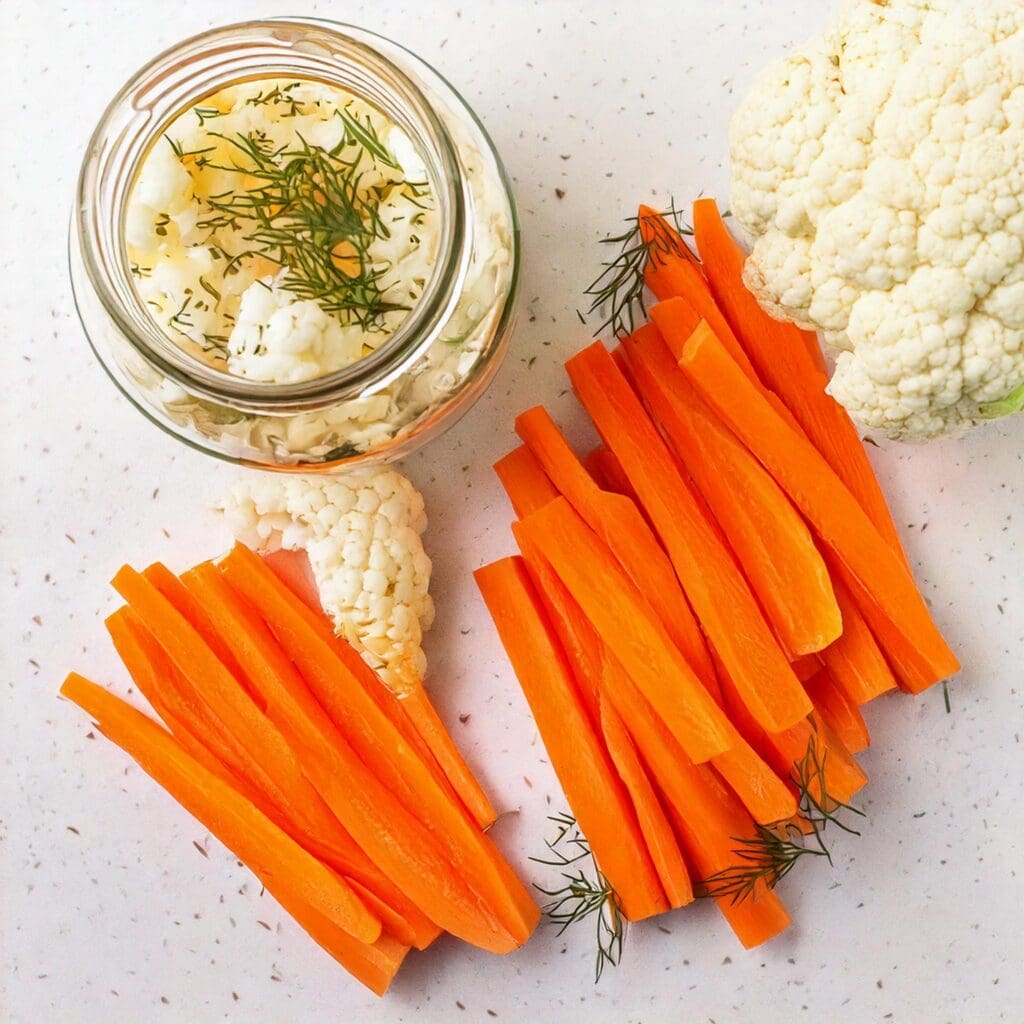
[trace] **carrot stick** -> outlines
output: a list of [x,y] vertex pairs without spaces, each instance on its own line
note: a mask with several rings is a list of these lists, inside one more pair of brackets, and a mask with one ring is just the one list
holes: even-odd
[[279,893],[276,897],[283,907],[318,945],[337,961],[351,976],[379,996],[384,996],[409,950],[409,944],[385,932],[373,944],[359,943],[307,904],[296,901]]
[[742,374],[713,335],[703,334],[688,345],[681,365],[707,401],[780,484],[824,542],[865,591],[866,609],[888,624],[897,642],[907,674],[905,682],[914,693],[959,671],[959,664],[938,630],[903,561],[875,527],[853,495],[808,440],[791,429]]
[[897,681],[862,613],[860,605],[853,597],[845,581],[849,575],[830,555],[827,559],[832,572],[834,590],[841,611],[844,627],[842,635],[820,654],[820,658],[835,683],[854,704],[860,706],[895,688]]
[[[692,764],[632,680],[624,674],[609,696],[633,737],[651,776],[664,794],[666,809],[675,826],[676,835],[690,866],[692,877],[703,880],[743,862],[736,856],[742,838],[754,838],[756,831],[753,820],[736,798],[709,766]],[[760,881],[749,900],[734,905],[728,898],[715,901],[745,947],[750,947],[768,939],[788,926],[789,918],[777,897]]]
[[783,400],[811,441],[860,504],[880,534],[903,562],[905,558],[897,529],[855,426],[844,409],[825,390],[828,380],[816,343],[810,346],[806,334],[793,325],[777,321],[764,312],[742,281],[745,254],[728,230],[713,199],[699,199],[694,205],[694,229],[704,271],[715,299],[734,330],[762,381]]
[[[603,708],[598,694],[593,692],[594,684],[603,677],[607,689],[624,669],[608,648],[534,541],[519,524],[513,524],[513,530],[551,621],[574,669],[593,721],[600,725]],[[712,763],[730,783],[758,822],[772,822],[790,817],[796,810],[794,798],[786,785],[730,726],[729,749],[713,758]]]
[[[130,607],[125,606],[112,613],[106,620],[107,629],[116,650],[136,686],[185,751],[212,773],[216,774],[271,817],[265,797],[254,784],[228,767],[229,762],[238,766],[242,759],[231,744],[229,735],[221,731],[201,701],[187,697],[187,682],[181,681],[179,673]],[[207,748],[200,736],[211,728],[217,734],[214,742]],[[196,718],[204,719],[203,725],[196,730]],[[223,761],[217,754],[222,751]]]
[[507,558],[478,570],[474,575],[531,710],[545,747],[574,814],[600,868],[617,894],[627,919],[639,920],[668,910],[668,905],[628,795],[581,705],[566,658],[539,605],[539,600],[521,558]]
[[[338,710],[338,717],[347,717],[344,734],[335,728],[330,718],[323,716],[332,733],[352,745],[353,752],[398,794],[405,794],[409,814],[423,823],[487,911],[499,921],[504,938],[518,945],[528,938],[540,915],[535,903],[488,837],[480,833],[458,802],[445,792],[392,726],[342,668],[331,647],[323,641],[296,610],[283,585],[255,554],[238,544],[221,564],[221,573],[207,572],[197,581],[211,597],[211,614],[222,607],[236,618],[245,607],[257,608],[276,638],[276,643],[259,645],[262,664],[254,660],[254,666],[266,670],[265,685],[272,686],[275,680],[287,679],[288,658],[302,674],[300,693],[309,699],[311,718],[322,705],[344,703],[348,713]],[[232,605],[227,594],[216,585],[222,579],[249,603]],[[265,631],[257,617],[249,616],[250,636],[261,637]],[[246,636],[240,630],[227,634],[228,641]]]
[[671,563],[636,504],[621,495],[602,491],[593,481],[545,409],[538,406],[516,417],[516,431],[531,449],[554,484],[588,525],[608,546],[623,568],[651,604],[673,640],[697,676],[713,696],[717,693],[717,684],[705,641]]
[[601,344],[596,342],[571,359],[566,366],[578,394],[606,443],[614,451],[632,481],[667,550],[685,592],[711,644],[718,650],[756,716],[769,729],[784,728],[805,717],[811,706],[735,562],[691,498],[691,494],[663,440]]
[[523,443],[495,463],[493,468],[512,504],[516,517],[523,518],[558,497],[559,492],[530,448]]
[[[449,791],[456,794],[481,829],[487,829],[493,824],[497,816],[488,798],[466,763],[440,718],[422,681],[413,675],[403,679],[397,694],[378,677],[374,696],[377,703],[419,753],[424,761]],[[283,549],[263,556],[264,560],[287,587],[333,630],[333,625],[322,610],[306,551],[288,551]],[[397,708],[394,698],[389,702],[385,695],[397,697]]]
[[93,717],[102,733],[132,757],[140,767],[252,869],[273,895],[276,890],[297,902],[308,904],[362,943],[373,943],[381,936],[381,922],[372,915],[346,883],[314,858],[226,782],[189,756],[168,732],[128,704],[75,672],[66,678],[60,692]]
[[[224,706],[233,730],[251,743],[258,734],[260,741],[249,754],[274,768],[274,774],[297,772],[316,800],[322,799],[356,842],[421,910],[440,926],[485,948],[507,949],[507,944],[480,912],[475,900],[442,856],[425,829],[369,771],[330,724],[308,718],[311,708],[297,693],[274,692],[273,720],[252,721],[248,706],[240,701],[230,702],[231,695],[242,692],[238,684],[181,615],[144,578],[125,567],[115,578],[115,586],[143,619],[177,666],[202,680],[203,693],[225,697]],[[213,603],[204,595],[203,605],[227,643],[231,640],[224,626],[238,627],[237,619],[224,614],[215,619]],[[250,648],[236,638],[230,645],[236,657]],[[298,799],[314,804],[305,792]],[[285,743],[284,752],[270,746]]]
[[[336,651],[367,693],[417,752],[445,790],[460,800],[482,829],[489,828],[496,819],[496,813],[444,727],[421,681],[412,677],[404,681],[401,692],[396,694],[371,668],[348,641],[336,635],[333,624],[320,607],[318,595],[311,583],[312,576],[306,553],[281,550],[264,556],[263,560],[298,600],[297,607],[310,624]],[[343,727],[343,719],[332,719],[337,728]],[[325,709],[332,716],[334,705]]]
[[524,536],[539,549],[572,594],[609,648],[614,652],[692,759],[699,763],[727,750],[734,736],[728,722],[674,644],[648,602],[620,567],[612,554],[562,497],[518,524]]
[[865,722],[857,705],[851,701],[824,669],[805,683],[809,695],[814,703],[817,712],[850,753],[855,754],[867,749],[870,744],[870,736]]
[[660,302],[671,299],[680,300],[694,320],[689,333],[700,319],[706,320],[751,379],[756,379],[756,373],[712,294],[700,263],[678,231],[663,217],[649,207],[640,206],[638,222],[642,239],[648,246],[648,260],[645,270],[645,282]]
[[[613,666],[614,659],[550,565],[532,542],[513,526],[523,557],[548,621],[556,634],[571,668],[579,697],[588,715],[591,726],[602,741],[630,796],[641,832],[671,908],[681,906],[693,900],[692,887],[686,867],[660,803],[637,757],[631,741],[616,711],[600,693],[600,679]],[[519,490],[529,486],[521,475],[506,474],[503,483],[514,507],[530,509]]]
[[772,478],[709,409],[677,365],[658,330],[672,331],[672,301],[657,305],[651,313],[658,327],[647,325],[622,342],[643,397],[724,532],[783,647],[792,657],[817,652],[841,635],[842,621],[827,569],[802,518]]
[[649,851],[670,908],[675,909],[693,902],[694,895],[689,873],[668,818],[639,758],[634,743],[617,711],[606,697],[600,700],[600,718],[604,740],[617,772],[629,793],[643,838]]
[[584,457],[584,466],[598,485],[604,490],[626,495],[636,502],[635,494],[620,464],[614,454],[604,444],[599,444]]
[[727,673],[722,672],[722,684],[727,710],[738,730],[772,767],[779,777],[794,781],[797,767],[812,749],[824,755],[822,779],[817,780],[820,788],[811,794],[817,799],[825,799],[826,794],[846,804],[867,782],[867,776],[848,751],[814,712],[808,718],[785,730],[775,733],[766,733],[745,708],[736,688]]

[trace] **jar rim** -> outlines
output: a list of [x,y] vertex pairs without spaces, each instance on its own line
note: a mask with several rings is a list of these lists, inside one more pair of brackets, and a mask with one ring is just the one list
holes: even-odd
[[[321,18],[283,17],[238,22],[197,34],[161,52],[131,76],[106,107],[91,137],[78,178],[75,213],[86,275],[110,317],[140,356],[160,372],[194,394],[244,410],[295,412],[370,394],[384,388],[407,371],[435,341],[458,299],[469,266],[471,231],[468,186],[453,138],[423,91],[407,73],[372,44],[375,39],[398,47],[385,37],[359,27]],[[144,308],[130,277],[123,232],[127,200],[145,154],[172,118],[216,89],[254,78],[293,77],[316,80],[355,92],[350,84],[331,78],[330,72],[359,66],[365,87],[377,90],[374,96],[355,93],[380,108],[419,143],[438,202],[440,236],[434,270],[420,298],[394,332],[376,351],[337,371],[296,384],[255,381],[216,370],[173,343]],[[267,70],[264,63],[247,75],[235,62],[256,55],[262,45],[284,62],[290,58],[304,66]],[[174,109],[157,117],[137,100],[149,90],[162,89],[175,93]],[[102,188],[113,172],[121,188],[106,196]],[[137,134],[124,161],[126,137],[132,130]],[[202,64],[208,60],[229,62],[223,70]],[[116,288],[111,270],[121,273],[121,289]]]

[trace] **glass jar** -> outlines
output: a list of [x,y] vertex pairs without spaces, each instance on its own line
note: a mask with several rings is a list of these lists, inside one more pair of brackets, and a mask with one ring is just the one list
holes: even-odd
[[[191,39],[157,57],[128,82],[106,110],[92,138],[81,170],[70,236],[70,268],[77,309],[92,348],[117,386],[150,420],[197,449],[225,459],[269,469],[317,471],[400,458],[452,425],[478,398],[498,368],[511,332],[519,273],[520,249],[517,215],[508,179],[490,139],[464,100],[437,72],[403,47],[365,30],[322,20],[289,18],[244,23],[217,29]],[[440,239],[435,265],[422,295],[395,333],[372,354],[339,371],[300,383],[282,384],[248,380],[211,367],[178,347],[155,323],[133,285],[123,231],[130,190],[148,149],[177,115],[210,94],[239,81],[277,77],[315,80],[353,93],[375,106],[409,136],[426,168],[439,207]]]

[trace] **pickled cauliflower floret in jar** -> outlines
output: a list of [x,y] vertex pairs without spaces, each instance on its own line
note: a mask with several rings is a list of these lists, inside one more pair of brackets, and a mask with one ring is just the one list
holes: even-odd
[[161,330],[184,351],[231,375],[272,384],[298,383],[342,370],[380,347],[400,326],[422,295],[436,258],[441,222],[425,167],[409,137],[378,109],[338,87],[306,80],[265,79],[228,86],[192,106],[170,123],[144,159],[129,198],[124,239],[137,292]]

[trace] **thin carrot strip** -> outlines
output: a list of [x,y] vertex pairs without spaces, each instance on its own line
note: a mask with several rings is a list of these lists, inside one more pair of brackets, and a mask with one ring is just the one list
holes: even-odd
[[785,730],[774,733],[765,732],[747,711],[728,673],[722,672],[722,686],[727,708],[738,730],[773,768],[780,777],[794,781],[798,764],[805,759],[814,744],[823,768],[822,779],[810,780],[820,788],[812,795],[821,800],[830,796],[846,804],[867,782],[867,776],[840,741],[813,711],[808,718]]
[[409,951],[409,944],[397,937],[385,932],[373,944],[359,943],[309,905],[278,893],[276,897],[282,906],[318,945],[333,958],[354,978],[378,996],[385,994]]
[[308,904],[362,943],[373,943],[381,936],[381,922],[374,917],[345,882],[315,859],[225,781],[189,756],[169,733],[133,707],[84,677],[72,672],[61,687],[61,693],[93,717],[101,731],[134,759],[140,767],[252,869],[269,890]]
[[[220,590],[214,577],[225,582],[253,608],[257,608],[277,643],[262,645],[261,655],[275,670],[267,676],[267,686],[284,677],[290,660],[302,675],[302,690],[314,707],[343,701],[347,714],[339,709],[337,717],[346,717],[345,732],[334,729],[331,719],[324,716],[333,731],[390,786],[395,794],[406,794],[408,813],[423,823],[480,901],[487,914],[499,920],[504,937],[518,945],[528,938],[539,918],[539,909],[491,840],[477,829],[460,804],[439,786],[436,779],[401,739],[397,731],[341,668],[332,650],[298,614],[278,578],[250,550],[238,544],[221,564],[221,573],[206,573],[201,581],[205,589],[228,605],[227,594]],[[257,617],[251,635],[261,636],[264,631]]]
[[[309,720],[296,700],[275,700],[273,721],[263,718],[232,676],[183,617],[144,578],[125,567],[115,578],[115,586],[135,609],[178,668],[202,680],[202,691],[222,702],[224,714],[236,736],[244,737],[249,755],[273,768],[273,775],[298,773],[295,799],[313,807],[320,800],[389,878],[440,927],[490,945],[495,936],[476,910],[473,899],[420,825],[362,764],[345,741],[327,724],[328,733]],[[213,619],[212,602],[203,600],[204,608]],[[214,620],[223,637],[225,623]],[[288,727],[288,742],[282,735],[281,726]],[[238,658],[241,644],[231,646]],[[305,773],[316,778],[312,786]]]
[[776,479],[821,538],[865,590],[866,613],[886,622],[899,642],[907,673],[905,683],[915,693],[959,671],[959,663],[936,627],[924,601],[903,561],[877,530],[859,503],[811,443],[791,429],[750,383],[713,336],[705,334],[688,344],[681,366],[724,421]]
[[648,246],[648,260],[645,269],[645,282],[660,302],[671,299],[681,300],[694,320],[693,328],[700,319],[706,320],[751,379],[756,379],[756,373],[722,312],[714,299],[700,263],[678,231],[663,217],[649,207],[640,206],[638,222],[642,239]]
[[577,393],[607,444],[615,452],[632,481],[667,550],[685,592],[709,640],[718,651],[743,692],[746,703],[767,728],[782,729],[805,717],[811,706],[728,549],[720,541],[693,500],[666,445],[602,345],[596,342],[570,360],[567,367]]
[[[106,627],[118,654],[136,686],[185,751],[207,769],[229,783],[242,795],[270,816],[265,796],[243,775],[238,775],[228,764],[238,765],[241,759],[231,746],[228,734],[221,732],[200,700],[191,700],[186,696],[187,684],[182,681],[179,673],[130,607],[123,606],[106,619]],[[211,728],[217,732],[215,741],[208,748],[200,737]],[[206,720],[197,729],[196,717]],[[224,761],[218,755],[218,750],[224,754]]]
[[[496,821],[497,815],[487,796],[466,763],[437,712],[422,680],[413,675],[404,678],[396,692],[373,673],[377,680],[371,695],[450,793],[455,793],[482,830],[488,828]],[[289,551],[283,549],[263,556],[264,560],[287,587],[308,605],[313,614],[321,618],[334,633],[333,625],[322,610],[306,551]],[[341,644],[348,642],[339,638]]]
[[820,654],[821,660],[835,682],[852,702],[859,706],[867,703],[884,693],[896,688],[897,681],[872,631],[864,617],[860,605],[853,597],[847,584],[848,574],[833,557],[827,556],[832,573],[834,591],[841,611],[844,627],[842,635]]
[[628,795],[580,703],[565,656],[544,615],[522,559],[510,557],[478,570],[474,575],[533,714],[546,749],[573,812],[601,870],[617,894],[627,919],[638,920],[666,911],[668,905]]
[[699,199],[694,205],[694,231],[705,274],[716,302],[733,328],[762,381],[781,398],[826,461],[853,494],[886,542],[906,565],[906,559],[894,521],[858,433],[847,413],[826,391],[828,380],[816,343],[811,347],[805,334],[795,326],[777,321],[764,312],[742,281],[745,254],[724,223],[714,199]]
[[[742,847],[741,839],[753,839],[757,835],[754,821],[710,766],[692,764],[640,691],[624,674],[610,697],[634,739],[651,776],[664,796],[666,809],[675,826],[676,837],[686,857],[693,878],[702,880],[743,863],[736,851]],[[766,940],[784,929],[789,923],[789,918],[777,896],[759,881],[750,898],[737,905],[726,899],[716,900],[717,905],[745,946],[750,947]]]
[[661,335],[673,331],[672,301],[657,305],[651,312],[657,326],[647,325],[622,342],[643,397],[719,523],[778,637],[791,658],[819,651],[841,635],[842,621],[827,569],[805,522],[772,478],[711,411],[676,364]]
[[[305,553],[280,550],[263,556],[263,560],[296,599],[296,609],[335,651],[364,689],[415,750],[446,791],[460,800],[482,829],[487,829],[496,819],[496,813],[443,727],[421,680],[407,679],[400,694],[385,684],[348,641],[336,634],[333,624],[321,609]],[[343,726],[343,717],[334,720],[335,705],[325,707],[338,729]]]
[[[558,637],[575,679],[578,696],[587,712],[592,727],[603,740],[608,753],[631,798],[641,832],[671,908],[681,906],[693,900],[692,887],[686,867],[660,803],[637,757],[630,738],[616,711],[600,693],[600,679],[612,668],[613,658],[560,579],[536,547],[514,526],[524,560],[549,623]],[[513,505],[528,514],[532,510],[523,492],[529,493],[529,479],[519,474],[506,474],[503,483]]]
[[694,894],[691,879],[674,833],[656,792],[637,753],[634,743],[617,711],[606,697],[600,700],[600,718],[603,736],[612,761],[630,796],[642,835],[655,867],[670,908],[678,908],[693,902]]
[[558,497],[559,492],[530,448],[523,443],[497,461],[493,468],[512,504],[516,517],[523,518]]
[[628,578],[609,550],[562,497],[518,524],[523,534],[538,548],[572,594],[609,648],[614,652],[692,759],[699,763],[726,751],[735,735],[727,720],[682,656],[644,596]]
[[538,406],[516,417],[516,431],[531,449],[554,484],[588,525],[608,547],[626,572],[649,602],[693,671],[713,696],[717,695],[717,683],[705,640],[671,562],[635,503],[621,495],[601,490],[592,479],[544,408]]
[[850,753],[855,754],[867,749],[870,744],[870,735],[865,722],[857,705],[851,701],[824,669],[806,683],[807,690],[819,715],[840,740]]

